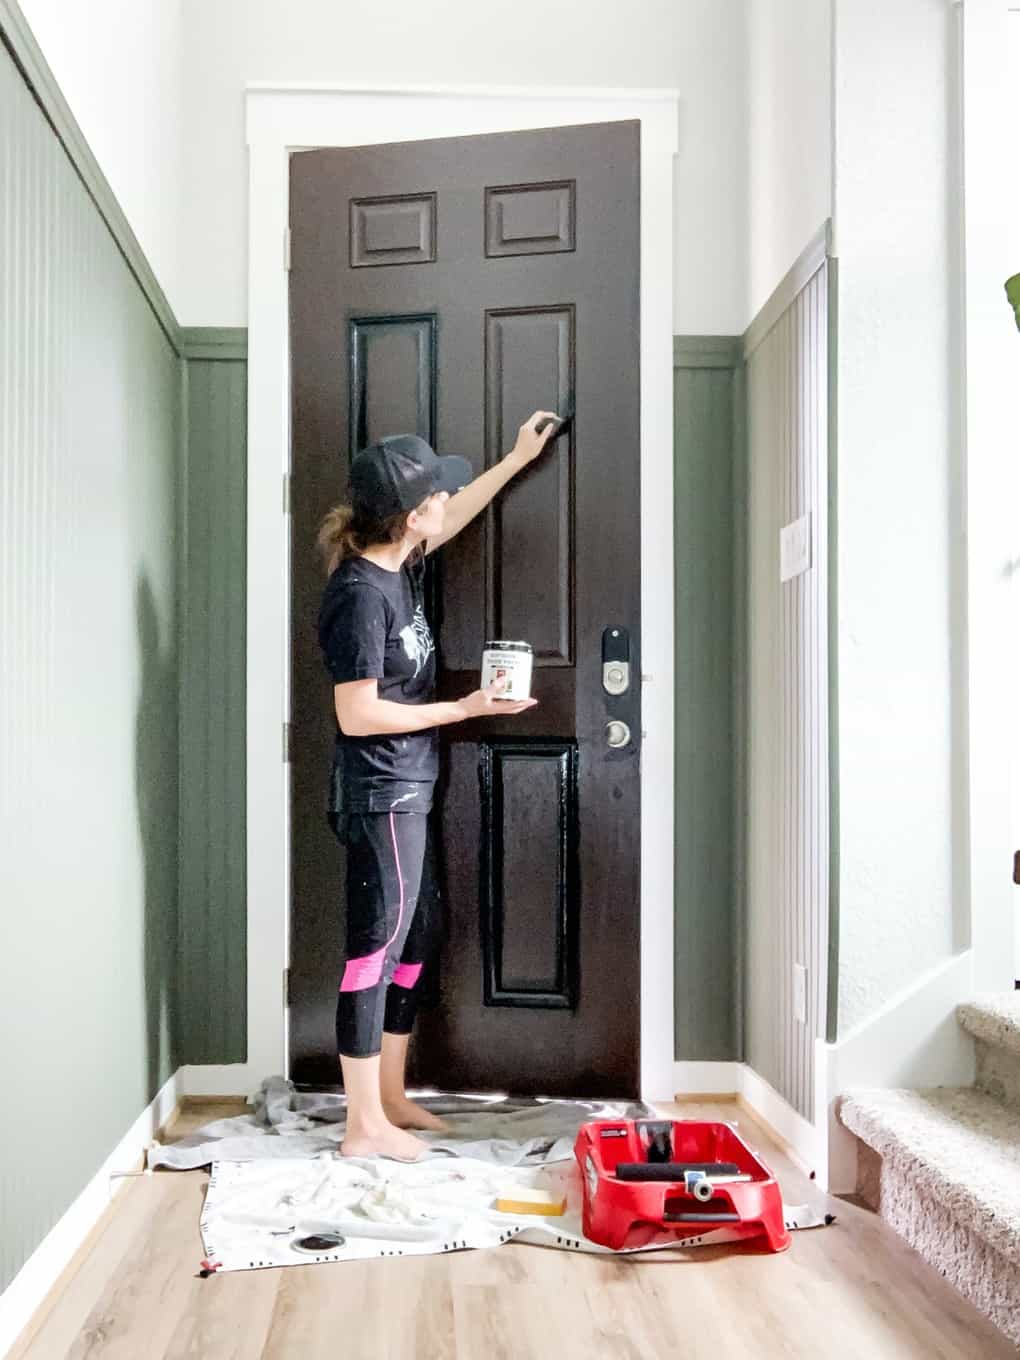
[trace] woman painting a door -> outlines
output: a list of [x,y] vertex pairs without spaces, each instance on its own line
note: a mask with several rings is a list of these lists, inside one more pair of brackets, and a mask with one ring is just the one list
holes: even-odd
[[536,702],[503,700],[499,681],[455,702],[435,703],[434,645],[423,607],[424,558],[470,523],[515,475],[536,460],[560,425],[555,413],[538,411],[520,428],[514,448],[495,466],[472,481],[470,464],[457,457],[438,458],[426,442],[413,434],[387,437],[359,453],[350,467],[350,504],[335,507],[324,520],[318,539],[329,573],[319,615],[319,640],[334,686],[337,735],[331,787],[330,820],[346,851],[346,962],[339,989],[336,1022],[337,1046],[348,1103],[343,1155],[415,1160],[426,1148],[410,1129],[442,1129],[441,1121],[406,1097],[404,1072],[423,966],[433,948],[437,926],[427,828],[438,767],[438,727],[471,719],[518,714]]

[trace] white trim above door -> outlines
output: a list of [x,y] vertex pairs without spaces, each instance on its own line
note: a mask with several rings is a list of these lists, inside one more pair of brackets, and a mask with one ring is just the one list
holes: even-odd
[[285,254],[290,150],[397,142],[635,119],[641,122],[641,443],[643,699],[642,804],[641,1087],[647,1098],[671,1098],[673,1071],[673,768],[672,396],[673,158],[677,150],[678,92],[669,90],[293,87],[250,86],[246,95],[249,152],[249,300],[247,541],[247,951],[248,1061],[235,1067],[185,1069],[185,1090],[190,1093],[248,1092],[266,1076],[285,1072],[287,1048],[284,972],[288,956],[289,798],[282,734],[289,707],[289,541],[282,489],[289,462],[288,293]]

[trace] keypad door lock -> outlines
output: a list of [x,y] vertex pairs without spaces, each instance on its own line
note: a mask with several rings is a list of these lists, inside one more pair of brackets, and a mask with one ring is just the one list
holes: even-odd
[[628,631],[621,627],[609,627],[604,630],[602,641],[602,682],[605,692],[611,696],[617,697],[626,693],[630,686],[630,647]]

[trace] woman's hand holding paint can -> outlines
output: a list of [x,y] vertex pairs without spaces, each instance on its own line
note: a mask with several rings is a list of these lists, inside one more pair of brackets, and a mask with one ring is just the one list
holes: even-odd
[[517,714],[537,705],[537,700],[530,698],[519,700],[509,700],[503,697],[506,686],[505,677],[499,677],[484,688],[476,691],[459,701],[459,707],[463,710],[465,719],[512,715]]

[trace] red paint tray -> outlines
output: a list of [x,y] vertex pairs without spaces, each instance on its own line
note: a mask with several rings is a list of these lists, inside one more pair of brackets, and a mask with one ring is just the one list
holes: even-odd
[[583,1232],[592,1241],[619,1251],[633,1228],[640,1224],[675,1233],[679,1241],[724,1227],[742,1238],[763,1238],[767,1249],[778,1253],[790,1245],[790,1234],[784,1222],[781,1192],[774,1176],[727,1122],[645,1119],[588,1122],[579,1129],[574,1150],[583,1178]]

